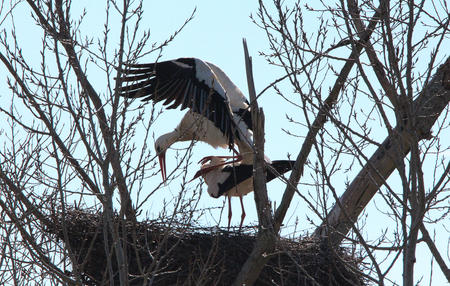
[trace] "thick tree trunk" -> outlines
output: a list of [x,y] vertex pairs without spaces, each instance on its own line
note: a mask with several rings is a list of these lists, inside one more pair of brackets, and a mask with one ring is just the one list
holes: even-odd
[[[409,140],[411,136],[401,126],[397,126],[393,133],[395,137],[387,137],[378,149],[368,161],[329,213],[326,221],[315,231],[314,235],[323,237],[327,236],[333,244],[339,244],[347,233],[348,233],[360,214],[386,180],[392,173],[396,167],[395,158],[398,158],[398,151],[403,150],[403,157],[407,155],[409,151]],[[446,62],[440,67],[432,79],[413,103],[416,117],[417,124],[415,130],[420,139],[425,139],[430,138],[432,126],[450,101],[450,57]]]

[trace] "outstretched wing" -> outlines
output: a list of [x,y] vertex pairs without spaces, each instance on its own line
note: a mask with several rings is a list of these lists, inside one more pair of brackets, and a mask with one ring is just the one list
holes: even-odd
[[162,103],[170,110],[181,106],[181,110],[189,107],[192,111],[202,115],[213,123],[226,137],[230,146],[233,145],[235,136],[239,139],[239,132],[236,123],[233,119],[232,111],[230,105],[226,92],[214,72],[209,65],[199,59],[191,58],[181,58],[176,60],[160,62],[148,64],[126,64],[122,74],[121,80],[124,85],[118,91],[120,96],[131,98],[142,98],[143,101],[152,100],[155,102],[165,101]]

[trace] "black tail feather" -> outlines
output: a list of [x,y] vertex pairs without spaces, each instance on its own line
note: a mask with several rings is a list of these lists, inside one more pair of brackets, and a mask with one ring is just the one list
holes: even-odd
[[293,168],[295,161],[289,160],[275,160],[277,161],[272,161],[271,167],[272,166],[276,171],[277,172],[272,171],[270,167],[267,168],[267,174],[266,181],[268,182],[285,173],[289,171]]

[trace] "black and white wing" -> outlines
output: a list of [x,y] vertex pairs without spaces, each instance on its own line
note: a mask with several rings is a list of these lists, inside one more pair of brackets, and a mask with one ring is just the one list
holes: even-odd
[[[217,197],[218,197],[229,191],[244,181],[248,179],[253,176],[253,165],[248,165],[242,164],[237,166],[229,165],[225,166],[221,171],[221,173],[227,173],[229,174],[225,180],[221,183],[218,183],[218,192]],[[267,169],[266,178],[266,183],[289,171],[294,167],[295,161],[289,160],[275,160],[270,164],[272,168],[274,168],[276,172],[275,172],[270,168]]]
[[[162,105],[166,105],[168,109],[173,109],[178,107],[182,110],[186,108],[205,117],[212,122],[226,137],[230,146],[232,146],[235,138],[240,139],[238,129],[242,129],[241,122],[236,122],[234,112],[247,108],[246,121],[248,121],[248,103],[243,95],[239,96],[233,95],[233,108],[230,104],[230,99],[226,90],[215,72],[218,68],[213,65],[213,70],[210,65],[196,58],[181,58],[176,60],[167,61],[148,64],[127,64],[122,72],[122,76],[121,80],[124,85],[118,91],[120,96],[131,98],[141,98],[145,101],[150,100],[157,102],[164,101]],[[251,130],[251,121],[247,123],[247,128]],[[226,79],[231,82],[227,77]]]

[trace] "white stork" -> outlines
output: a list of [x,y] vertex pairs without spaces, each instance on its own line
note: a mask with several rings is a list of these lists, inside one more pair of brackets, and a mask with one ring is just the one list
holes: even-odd
[[[241,220],[239,228],[240,230],[246,215],[242,197],[243,196],[253,191],[253,165],[244,162],[226,163],[224,159],[220,157],[212,156],[207,159],[209,160],[204,160],[200,170],[195,175],[191,181],[200,176],[203,176],[205,182],[208,186],[207,190],[210,195],[215,198],[225,195],[228,197],[228,228],[230,227],[231,217],[232,217],[231,202],[231,196],[239,196],[242,211]],[[273,168],[267,167],[266,182],[268,182],[292,169],[295,161],[285,160],[277,160],[267,164]]]
[[[128,83],[119,89],[119,95],[130,98],[142,98],[143,102],[151,99],[155,102],[163,101],[169,110],[181,106],[181,110],[187,108],[191,109],[184,116],[180,123],[174,130],[159,137],[155,143],[155,149],[159,159],[163,181],[166,181],[166,173],[165,152],[174,142],[197,140],[204,141],[215,148],[220,147],[224,148],[228,147],[237,153],[234,144],[238,145],[239,151],[238,156],[225,156],[221,158],[233,158],[237,161],[252,162],[252,124],[249,103],[241,91],[228,77],[221,69],[214,65],[195,58],[180,58],[175,60],[146,64],[126,64],[126,69],[122,71],[121,81]],[[208,160],[209,156],[203,159]]]

